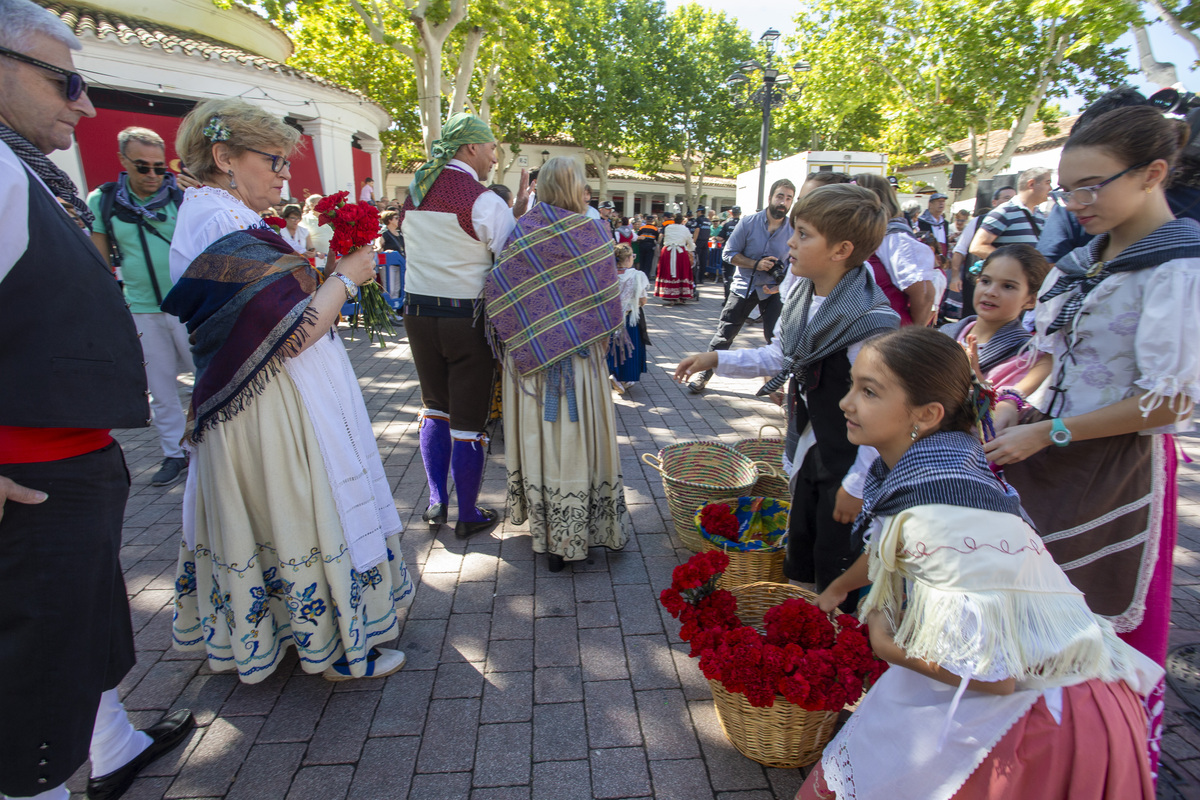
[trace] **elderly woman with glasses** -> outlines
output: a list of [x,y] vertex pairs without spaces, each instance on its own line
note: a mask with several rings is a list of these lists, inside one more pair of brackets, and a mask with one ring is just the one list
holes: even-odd
[[258,683],[274,671],[290,644],[296,647],[303,670],[337,680],[388,675],[404,666],[404,653],[374,646],[399,634],[397,611],[411,603],[412,585],[397,546],[401,525],[371,430],[370,418],[341,339],[333,331],[341,306],[374,276],[372,249],[362,248],[332,265],[324,284],[309,263],[259,218],[258,211],[277,203],[300,134],[277,118],[239,99],[201,103],[181,124],[176,149],[203,186],[186,191],[172,248],[172,272],[179,277],[162,308],[180,317],[192,336],[196,375],[187,436],[194,450],[184,497],[184,534],[175,587],[174,644],[180,650],[204,650],[213,670],[236,670],[243,683]]

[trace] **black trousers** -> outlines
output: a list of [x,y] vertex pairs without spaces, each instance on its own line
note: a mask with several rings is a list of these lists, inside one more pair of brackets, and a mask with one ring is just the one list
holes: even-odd
[[449,415],[451,429],[481,433],[486,427],[493,398],[496,374],[496,361],[484,333],[482,321],[476,322],[472,317],[441,317],[405,315],[405,327],[418,377],[424,407]]
[[774,329],[782,309],[782,302],[778,294],[770,295],[760,302],[754,290],[749,290],[747,298],[741,298],[733,294],[728,296],[719,319],[717,331],[709,345],[709,351],[728,349],[743,326],[755,306],[760,306],[764,336],[768,344],[772,341]]
[[705,283],[707,268],[709,251],[708,242],[696,244],[696,262],[694,271],[694,275],[697,283]]
[[116,687],[136,661],[128,601],[119,558],[123,517],[129,489],[129,475],[119,446],[114,442],[98,451],[68,459],[41,463],[0,465],[0,474],[21,485],[47,493],[49,499],[33,506],[7,501],[0,524],[0,768],[0,795],[33,796],[62,784],[86,761],[100,693]]
[[655,257],[656,251],[656,243],[651,240],[642,240],[639,246],[639,251],[638,255],[639,261],[638,268],[649,278],[652,287],[656,278],[657,270],[657,265]]
[[[789,579],[816,584],[818,592],[822,591],[857,559],[862,550],[862,541],[851,537],[852,525],[836,522],[833,517],[837,492],[845,475],[832,474],[824,465],[817,447],[813,446],[808,452],[800,468],[791,480],[792,502],[788,523],[788,534],[784,572]],[[853,592],[843,605],[843,609],[852,609],[857,603],[857,592]]]

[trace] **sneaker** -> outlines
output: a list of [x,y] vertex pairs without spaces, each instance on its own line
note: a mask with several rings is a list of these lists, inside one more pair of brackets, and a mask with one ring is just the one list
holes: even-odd
[[160,468],[151,479],[151,486],[162,487],[173,485],[183,478],[188,466],[188,459],[184,457],[169,457],[164,459]]
[[698,394],[703,391],[713,375],[713,370],[706,370],[702,372],[692,381],[688,385],[689,390],[693,393]]
[[[406,664],[406,657],[403,651],[376,647],[372,647],[368,655],[368,660],[366,672],[361,678],[376,678],[388,676],[400,670]],[[336,682],[357,679],[351,673],[347,660],[344,656],[324,670],[323,676],[328,680]]]

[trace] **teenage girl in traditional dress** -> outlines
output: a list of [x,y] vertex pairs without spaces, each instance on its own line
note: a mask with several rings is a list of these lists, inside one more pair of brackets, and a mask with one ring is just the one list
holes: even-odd
[[[1123,639],[1159,664],[1165,663],[1170,615],[1172,555],[1176,539],[1176,455],[1171,434],[1192,430],[1192,405],[1200,396],[1200,223],[1173,217],[1164,192],[1189,131],[1186,125],[1148,107],[1125,107],[1103,115],[1068,139],[1060,162],[1058,179],[1065,190],[1054,195],[1096,239],[1059,260],[1043,284],[1036,312],[1035,345],[1043,353],[1026,378],[1002,398],[996,414],[997,436],[984,447],[991,461],[1002,466],[1056,561],[1085,595],[1091,610],[1108,618]],[[1153,760],[1161,733],[1162,686],[1151,700]]]
[[972,300],[976,313],[941,328],[942,332],[955,338],[968,351],[979,380],[985,380],[998,389],[1013,386],[1027,374],[1034,358],[1023,353],[1031,336],[1022,323],[1025,312],[1035,307],[1038,290],[1050,268],[1046,258],[1031,245],[1017,244],[997,247],[985,262],[975,286]]
[[798,799],[997,800],[1004,798],[1069,798],[1073,800],[1149,800],[1155,796],[1146,743],[1147,722],[1142,697],[1162,678],[1162,669],[1117,637],[1110,623],[1092,612],[1024,517],[1017,494],[989,470],[978,438],[972,369],[962,348],[948,337],[927,328],[909,327],[867,341],[852,366],[852,388],[841,402],[851,442],[880,452],[866,481],[863,510],[854,524],[867,540],[867,552],[817,598],[819,607],[830,612],[853,590],[872,584],[861,608],[875,653],[893,665],[872,687],[807,779]]

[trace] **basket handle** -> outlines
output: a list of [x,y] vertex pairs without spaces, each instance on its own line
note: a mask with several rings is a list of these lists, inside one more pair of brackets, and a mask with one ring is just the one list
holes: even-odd
[[661,474],[664,472],[662,463],[662,459],[655,455],[650,453],[644,453],[642,456],[642,461],[653,468]]
[[768,462],[762,461],[754,461],[753,464],[760,472],[764,472],[768,477],[777,478],[782,477],[777,469],[773,465]]
[[780,428],[772,424],[767,423],[761,426],[758,432],[758,437],[756,438],[762,439],[764,430],[770,429],[774,431],[782,438],[783,433]]

